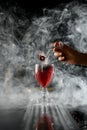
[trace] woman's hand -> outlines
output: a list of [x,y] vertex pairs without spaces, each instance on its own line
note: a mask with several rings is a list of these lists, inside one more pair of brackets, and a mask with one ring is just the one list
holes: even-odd
[[[71,64],[82,64],[83,61],[79,61],[83,59],[82,57],[83,54],[82,54],[79,52],[75,50],[69,46],[64,44],[60,41],[59,42],[55,42],[53,45],[53,48],[54,56],[58,58],[59,61],[61,61]],[[82,59],[80,59],[81,57]]]

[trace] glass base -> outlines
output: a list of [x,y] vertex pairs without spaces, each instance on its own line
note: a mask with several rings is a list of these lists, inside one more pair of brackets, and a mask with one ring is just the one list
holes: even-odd
[[54,104],[54,99],[52,98],[51,97],[47,89],[48,88],[41,88],[41,91],[39,96],[37,100],[37,104],[40,105],[42,104],[42,106],[47,106],[53,104]]

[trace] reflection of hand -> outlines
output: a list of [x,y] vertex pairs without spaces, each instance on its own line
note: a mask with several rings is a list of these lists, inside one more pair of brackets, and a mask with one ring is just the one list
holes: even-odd
[[79,60],[81,53],[75,50],[69,46],[64,44],[60,41],[59,42],[55,42],[54,44],[53,53],[54,51],[54,56],[58,58],[59,61],[63,61],[70,64],[79,64],[78,58]]

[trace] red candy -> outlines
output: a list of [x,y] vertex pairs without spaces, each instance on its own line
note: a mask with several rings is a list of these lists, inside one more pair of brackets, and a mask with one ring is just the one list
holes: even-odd
[[45,56],[43,55],[39,55],[39,60],[41,61],[45,61]]
[[43,61],[45,60],[45,56],[40,56],[40,60]]

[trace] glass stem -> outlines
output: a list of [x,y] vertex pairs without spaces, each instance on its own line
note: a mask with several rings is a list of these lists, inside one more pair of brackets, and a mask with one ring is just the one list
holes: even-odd
[[47,101],[49,93],[48,92],[47,88],[43,88],[43,86],[41,92],[43,100],[43,101]]

